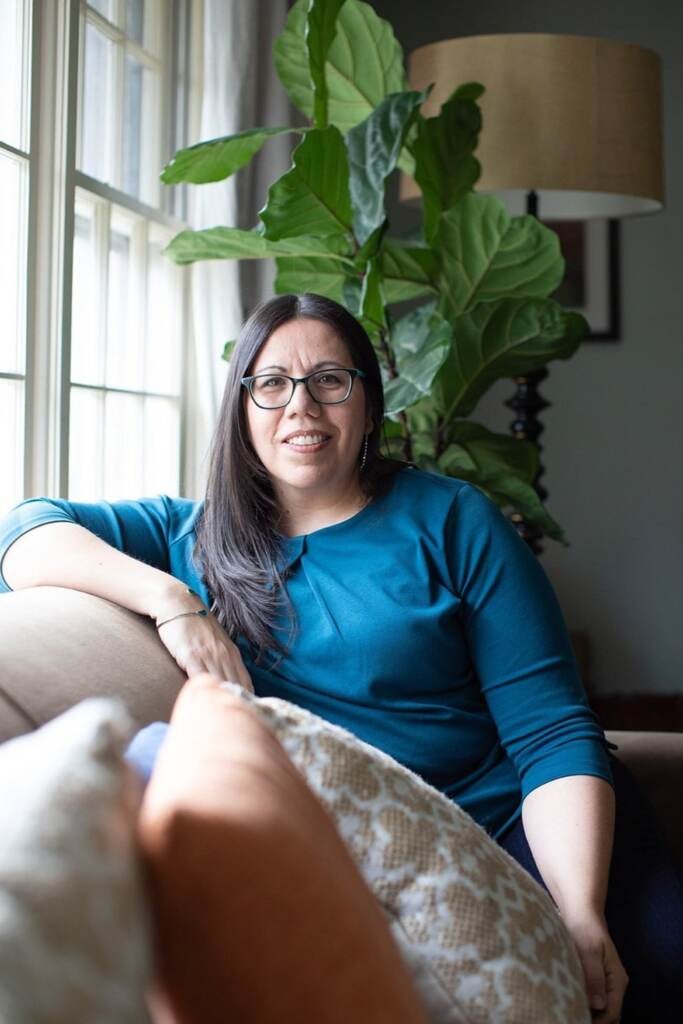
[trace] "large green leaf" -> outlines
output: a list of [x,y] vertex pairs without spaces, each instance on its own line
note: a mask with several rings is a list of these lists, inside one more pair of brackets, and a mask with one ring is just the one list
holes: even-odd
[[409,147],[415,162],[414,176],[423,194],[423,206],[426,236],[429,241],[433,239],[440,213],[456,204],[461,197],[471,191],[481,172],[479,163],[473,155],[481,128],[481,113],[476,103],[477,89],[483,92],[483,87],[474,84],[460,88],[444,103],[438,116],[418,121],[417,136]]
[[404,432],[402,423],[389,419],[385,419],[382,426],[383,433],[386,439],[401,438],[404,436]]
[[387,303],[401,302],[437,291],[435,284],[438,274],[438,264],[434,252],[429,248],[401,244],[397,240],[385,238],[380,253],[380,266],[384,281],[385,296]]
[[376,257],[388,226],[388,221],[386,218],[371,234],[357,251],[354,258],[355,264],[360,273],[364,272],[366,263],[371,259]]
[[274,240],[304,235],[334,235],[351,233],[352,220],[347,153],[342,136],[336,127],[330,126],[326,129],[311,129],[293,153],[293,167],[270,187],[266,207],[259,213],[267,238]]
[[536,526],[553,539],[566,543],[561,527],[549,514],[540,500],[532,484],[539,465],[539,453],[534,444],[505,435],[497,434],[476,423],[459,421],[449,431],[454,442],[438,459],[440,472],[473,482],[486,491],[503,507],[510,506],[522,515],[527,522]]
[[412,437],[422,435],[431,438],[431,449],[433,453],[436,433],[439,426],[439,418],[433,402],[428,396],[407,409],[406,416]]
[[353,316],[360,317],[361,303],[364,281],[358,274],[346,278],[343,288],[343,296],[342,303]]
[[277,271],[273,289],[279,294],[311,292],[325,296],[343,304],[344,300],[344,286],[347,278],[340,263],[327,259],[312,257],[277,257],[276,262]]
[[411,353],[404,353],[400,361],[399,376],[389,382],[385,388],[385,407],[387,415],[394,415],[413,405],[429,393],[434,379],[448,355],[452,341],[452,326],[436,313],[430,320],[427,334],[418,351]]
[[327,88],[325,66],[328,52],[335,35],[338,14],[345,0],[309,0],[306,30],[306,42],[310,75],[314,93],[314,119],[316,126],[324,129],[327,125]]
[[447,475],[470,481],[476,480],[479,475],[478,465],[464,444],[453,443],[439,456],[438,461],[440,471]]
[[509,296],[545,297],[553,293],[562,280],[564,265],[557,236],[531,216],[511,218],[503,204],[496,197],[468,194],[440,216],[434,245],[441,262],[441,291],[443,296],[444,312],[452,318],[471,308],[479,302],[489,302]]
[[372,340],[377,342],[381,332],[385,331],[387,326],[386,321],[385,298],[383,292],[382,278],[377,258],[368,261],[362,283],[359,306],[359,318]]
[[[429,397],[425,396],[401,413],[400,418],[396,413],[393,419],[386,418],[384,422],[384,432],[390,442],[391,452],[415,462],[421,467],[430,468],[437,472],[441,472],[436,461],[436,450],[435,443],[438,427],[438,418]],[[406,452],[405,444],[406,438],[410,439],[410,453]],[[385,381],[385,390],[389,382]]]
[[450,354],[435,383],[434,398],[441,413],[446,419],[456,416],[469,416],[481,396],[496,379],[524,374],[540,368],[552,359],[566,359],[574,353],[587,330],[587,324],[580,315],[566,312],[552,299],[529,299],[507,298],[494,303],[482,303],[469,313],[463,314],[454,323],[454,341]]
[[561,526],[550,514],[541,501],[533,487],[513,475],[507,475],[501,474],[498,478],[491,476],[486,486],[492,499],[500,506],[504,508],[510,506],[530,525],[539,529],[542,533],[567,546],[569,542]]
[[267,139],[272,136],[295,132],[301,133],[303,129],[290,127],[271,127],[250,129],[236,134],[202,142],[178,151],[162,172],[161,181],[167,184],[177,184],[183,182],[198,184],[213,182],[225,179],[249,162],[254,155],[260,150]]
[[452,471],[463,460],[462,451],[467,452],[466,461],[479,468],[482,478],[495,469],[497,473],[502,470],[512,473],[528,483],[532,483],[541,463],[538,447],[530,441],[516,438],[508,434],[498,434],[475,422],[463,420],[457,420],[448,427],[449,447],[439,458],[442,470],[450,475],[458,475]]
[[[416,354],[427,344],[435,315],[435,302],[430,302],[416,308],[393,323],[390,335],[391,346],[396,360],[397,368],[400,370],[405,359]],[[442,318],[438,317],[440,323]]]
[[[344,134],[352,127],[365,119],[388,94],[403,91],[406,85],[402,51],[388,22],[378,17],[370,5],[359,0],[346,0],[338,15],[336,34],[328,52],[325,70],[328,94],[328,122],[337,126]],[[310,74],[306,34],[308,0],[297,0],[290,11],[285,28],[276,42],[274,52],[277,73],[293,104],[311,119],[314,112],[314,94]]]
[[353,270],[353,261],[347,257],[348,245],[341,236],[323,237],[304,236],[274,241],[267,239],[257,232],[225,227],[216,227],[209,229],[194,231],[186,230],[177,235],[171,242],[165,251],[176,263],[183,264],[209,259],[260,259],[275,256],[322,257],[338,264],[344,264]]
[[454,99],[477,102],[485,92],[485,88],[480,82],[472,81],[463,84],[456,88],[449,98],[449,100]]
[[427,95],[427,90],[422,92],[410,91],[392,94],[381,101],[368,117],[349,131],[346,136],[350,175],[349,184],[353,206],[354,235],[361,246],[385,220],[385,181],[396,166],[408,128]]

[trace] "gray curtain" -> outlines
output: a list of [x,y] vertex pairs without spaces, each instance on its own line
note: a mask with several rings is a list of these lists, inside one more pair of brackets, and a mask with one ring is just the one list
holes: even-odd
[[[201,0],[196,9],[192,65],[195,73],[192,142],[232,134],[250,127],[292,124],[294,114],[273,67],[272,46],[284,24],[288,9],[287,0]],[[220,357],[225,342],[235,338],[243,320],[256,303],[272,294],[273,267],[267,261],[209,261],[193,265],[191,279],[191,356],[188,367],[188,439],[185,462],[185,494],[196,498],[203,494],[206,471],[206,455],[219,404],[227,367]],[[207,228],[219,225],[252,227],[266,198],[267,186],[288,168],[294,137],[287,135],[269,140],[249,166],[227,181],[189,188],[189,220],[193,228]]]

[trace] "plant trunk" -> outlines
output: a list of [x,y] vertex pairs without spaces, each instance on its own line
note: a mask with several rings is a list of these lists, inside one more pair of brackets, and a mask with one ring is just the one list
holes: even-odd
[[[404,431],[403,444],[403,453],[404,459],[408,462],[413,462],[413,454],[412,437],[408,420],[407,415],[405,411],[398,413],[398,416]],[[389,345],[384,331],[379,331],[379,337],[380,347],[386,363],[389,375],[392,379],[396,378],[398,374],[393,353]]]

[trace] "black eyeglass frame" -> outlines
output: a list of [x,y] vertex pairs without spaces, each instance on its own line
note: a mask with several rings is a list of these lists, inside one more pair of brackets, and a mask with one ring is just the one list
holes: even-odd
[[[266,372],[241,378],[241,385],[247,389],[251,398],[258,407],[265,410],[272,410],[286,407],[294,397],[296,386],[303,383],[309,395],[317,404],[330,405],[341,404],[349,399],[352,392],[354,382],[357,377],[364,378],[368,375],[360,369],[337,366],[330,366],[313,371],[303,377],[294,377],[281,373]],[[311,378],[323,373],[336,371],[342,370],[350,375],[349,388],[344,398],[331,401],[322,401],[312,394],[308,383]],[[274,376],[289,380],[292,384],[291,394],[286,402],[280,405],[268,406],[261,405],[256,399],[253,392],[253,382],[260,378],[276,377]]]

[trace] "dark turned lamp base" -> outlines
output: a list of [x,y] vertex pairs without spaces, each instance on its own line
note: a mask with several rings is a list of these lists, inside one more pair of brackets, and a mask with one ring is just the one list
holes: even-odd
[[[515,418],[509,426],[514,438],[532,441],[541,453],[542,449],[539,438],[544,428],[536,416],[551,404],[538,393],[538,386],[549,375],[546,367],[532,373],[514,378],[517,389],[515,394],[504,403],[515,412]],[[520,513],[515,512],[511,514],[510,519],[518,533],[536,555],[543,552],[542,538],[544,533],[525,521]],[[547,492],[540,481],[545,472],[544,467],[541,465],[533,481],[533,485],[542,502],[547,496]]]
[[[513,378],[518,390],[505,404],[515,411],[516,417],[509,426],[515,438],[530,440],[536,445],[540,453],[542,447],[538,439],[544,428],[537,418],[537,414],[550,405],[537,391],[538,386],[548,375],[547,369],[542,368],[537,371]],[[520,513],[515,512],[509,517],[517,532],[537,556],[545,550],[541,542],[543,535],[542,531],[526,522]],[[535,190],[530,190],[526,197],[526,213],[537,218],[539,211],[538,195]],[[544,469],[541,464],[532,483],[541,501],[545,501],[548,492],[539,481],[544,474]]]

